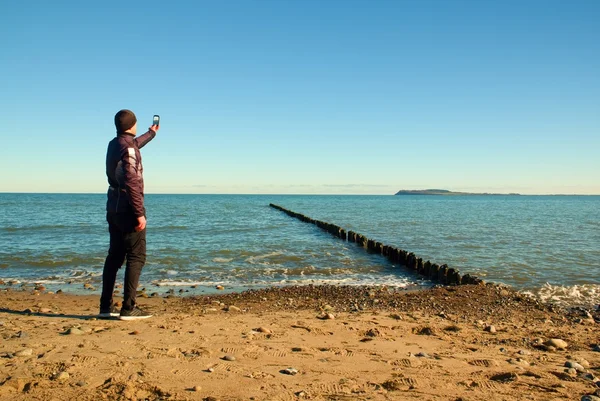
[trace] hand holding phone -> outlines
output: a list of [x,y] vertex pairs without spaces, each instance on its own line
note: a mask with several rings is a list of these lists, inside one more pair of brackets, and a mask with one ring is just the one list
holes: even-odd
[[158,115],[154,115],[153,118],[153,122],[151,127],[150,128],[151,131],[157,132],[159,128],[160,120],[160,116]]

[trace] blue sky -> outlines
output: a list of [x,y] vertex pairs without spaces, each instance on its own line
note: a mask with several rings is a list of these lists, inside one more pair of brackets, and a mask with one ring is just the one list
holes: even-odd
[[0,119],[0,192],[104,192],[107,186],[104,168],[106,145],[115,134],[113,115],[123,107],[136,112],[141,130],[150,125],[153,114],[161,114],[161,128],[156,139],[143,149],[147,193],[288,193],[393,194],[399,189],[441,188],[460,191],[493,192],[600,194],[600,1],[527,1],[378,0],[202,1],[165,2],[4,2],[0,7]]

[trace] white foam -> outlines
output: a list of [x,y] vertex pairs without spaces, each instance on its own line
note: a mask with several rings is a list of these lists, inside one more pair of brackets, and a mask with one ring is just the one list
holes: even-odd
[[300,286],[305,285],[338,285],[361,286],[365,285],[372,286],[383,286],[399,288],[404,288],[416,284],[408,281],[400,282],[401,281],[389,282],[382,283],[381,281],[373,282],[368,282],[362,279],[347,278],[339,279],[293,279],[281,280],[278,284],[291,285],[296,285]]
[[594,284],[588,284],[568,286],[555,286],[547,283],[539,289],[523,291],[523,294],[531,296],[545,303],[561,306],[572,306],[570,307],[580,306],[586,308],[592,308],[600,303],[600,285]]
[[153,281],[152,284],[159,286],[171,286],[175,287],[182,286],[191,286],[195,285],[200,286],[206,286],[227,285],[231,285],[222,281],[184,281],[166,280],[163,281]]
[[211,260],[214,262],[217,263],[227,263],[233,261],[233,258],[225,258],[217,257]]

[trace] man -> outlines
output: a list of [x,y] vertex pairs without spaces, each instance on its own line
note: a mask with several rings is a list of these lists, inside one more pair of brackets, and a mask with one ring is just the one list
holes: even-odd
[[[122,320],[134,320],[148,318],[152,316],[136,306],[136,293],[140,275],[146,259],[146,220],[145,216],[143,170],[140,149],[153,139],[159,129],[159,125],[152,125],[147,132],[136,138],[137,128],[137,118],[131,110],[120,110],[114,117],[117,135],[108,145],[106,160],[106,170],[109,186],[107,197],[107,218],[110,236],[110,247],[103,269],[103,286],[100,304],[100,318],[118,317]],[[113,302],[113,294],[117,273],[126,259],[123,303],[119,313]]]

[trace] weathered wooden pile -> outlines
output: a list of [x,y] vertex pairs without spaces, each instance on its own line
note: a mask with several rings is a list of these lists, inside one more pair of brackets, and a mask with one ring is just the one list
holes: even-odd
[[352,231],[348,231],[343,228],[333,224],[313,219],[304,215],[286,209],[280,206],[271,203],[270,206],[304,222],[313,224],[335,236],[345,241],[352,242],[362,247],[367,251],[373,253],[378,253],[385,257],[392,263],[402,265],[420,274],[433,281],[449,285],[474,284],[482,284],[482,280],[469,274],[462,275],[456,268],[450,268],[445,264],[440,265],[429,261],[425,261],[413,253],[368,238],[361,234]]

